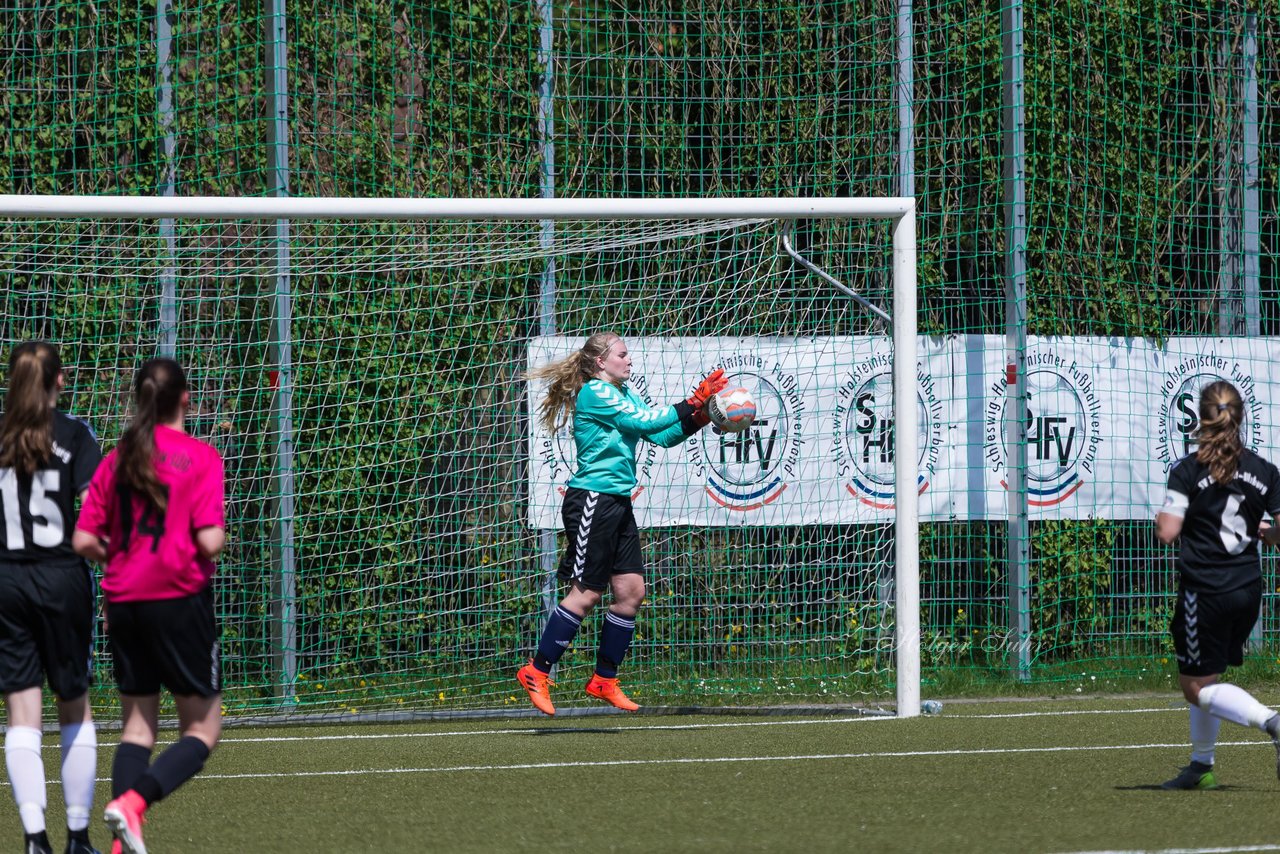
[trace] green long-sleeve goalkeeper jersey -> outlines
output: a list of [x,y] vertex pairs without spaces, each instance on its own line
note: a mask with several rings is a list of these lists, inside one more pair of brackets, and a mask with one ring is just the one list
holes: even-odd
[[671,447],[683,441],[686,434],[675,405],[651,410],[633,390],[625,386],[621,389],[607,382],[592,378],[581,388],[576,398],[573,431],[577,455],[577,470],[568,482],[569,486],[607,494],[629,495],[637,484],[636,467],[636,446],[641,438],[655,445]]

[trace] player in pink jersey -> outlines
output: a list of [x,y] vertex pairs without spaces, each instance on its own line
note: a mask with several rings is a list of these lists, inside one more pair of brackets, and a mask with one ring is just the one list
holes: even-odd
[[[107,622],[115,676],[121,697],[123,729],[112,768],[113,798],[104,815],[123,853],[145,854],[141,828],[146,810],[201,770],[221,733],[221,699],[218,636],[210,584],[215,559],[225,544],[223,465],[216,449],[185,434],[184,417],[190,401],[184,370],[172,359],[151,359],[142,366],[134,381],[136,414],[117,446],[96,470],[84,501],[72,543],[79,554],[105,564],[102,586],[107,603]],[[158,728],[159,694],[162,685],[175,697],[181,738],[150,762]]]

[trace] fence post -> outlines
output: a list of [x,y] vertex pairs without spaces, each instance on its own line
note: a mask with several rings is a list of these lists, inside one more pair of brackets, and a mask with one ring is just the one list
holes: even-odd
[[[270,358],[275,367],[271,424],[276,441],[273,487],[273,526],[271,535],[272,631],[271,647],[280,703],[287,705],[296,703],[297,657],[297,623],[295,529],[294,425],[292,419],[294,378],[292,369],[290,220],[275,220],[275,286],[270,333]],[[286,0],[267,0],[264,41],[266,74],[265,86],[270,102],[268,129],[270,195],[281,197],[289,196],[289,147]]]

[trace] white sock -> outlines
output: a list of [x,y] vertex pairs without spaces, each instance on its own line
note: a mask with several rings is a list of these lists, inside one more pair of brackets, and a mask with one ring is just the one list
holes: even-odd
[[25,834],[38,833],[45,830],[46,795],[44,769],[41,757],[41,730],[29,727],[9,727],[6,733],[4,746],[7,771]]
[[1275,712],[1260,703],[1247,692],[1237,686],[1227,683],[1216,683],[1201,688],[1199,694],[1199,707],[1210,714],[1220,719],[1265,731],[1265,723]]
[[1216,742],[1221,722],[1219,718],[1215,717],[1208,712],[1196,706],[1189,706],[1190,718],[1191,761],[1213,766]]
[[61,742],[62,758],[61,772],[63,789],[66,806],[67,826],[69,830],[82,830],[88,827],[93,800],[97,766],[97,747],[95,725],[91,721],[62,725],[61,730]]

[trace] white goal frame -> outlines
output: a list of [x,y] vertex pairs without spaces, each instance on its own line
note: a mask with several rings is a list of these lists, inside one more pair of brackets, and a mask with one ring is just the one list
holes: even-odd
[[[557,220],[692,219],[754,218],[787,221],[801,219],[854,219],[890,221],[892,230],[892,275],[893,399],[895,411],[895,652],[897,717],[920,715],[919,534],[917,476],[919,406],[917,399],[917,268],[915,206],[914,198],[777,198],[613,199],[478,199],[450,198],[412,199],[342,198],[74,196],[0,195],[0,217],[15,219],[246,219],[278,221],[283,238],[280,262],[287,276],[287,221],[316,219],[423,220],[518,220],[553,222]],[[292,527],[291,484],[282,490],[281,523],[287,530]],[[281,386],[279,417],[289,421],[289,388]],[[292,572],[290,536],[283,544],[286,577]],[[276,324],[288,324],[287,293],[284,313],[277,313]],[[832,282],[831,278],[802,260],[805,266]],[[291,477],[291,460],[284,461],[285,473]]]

